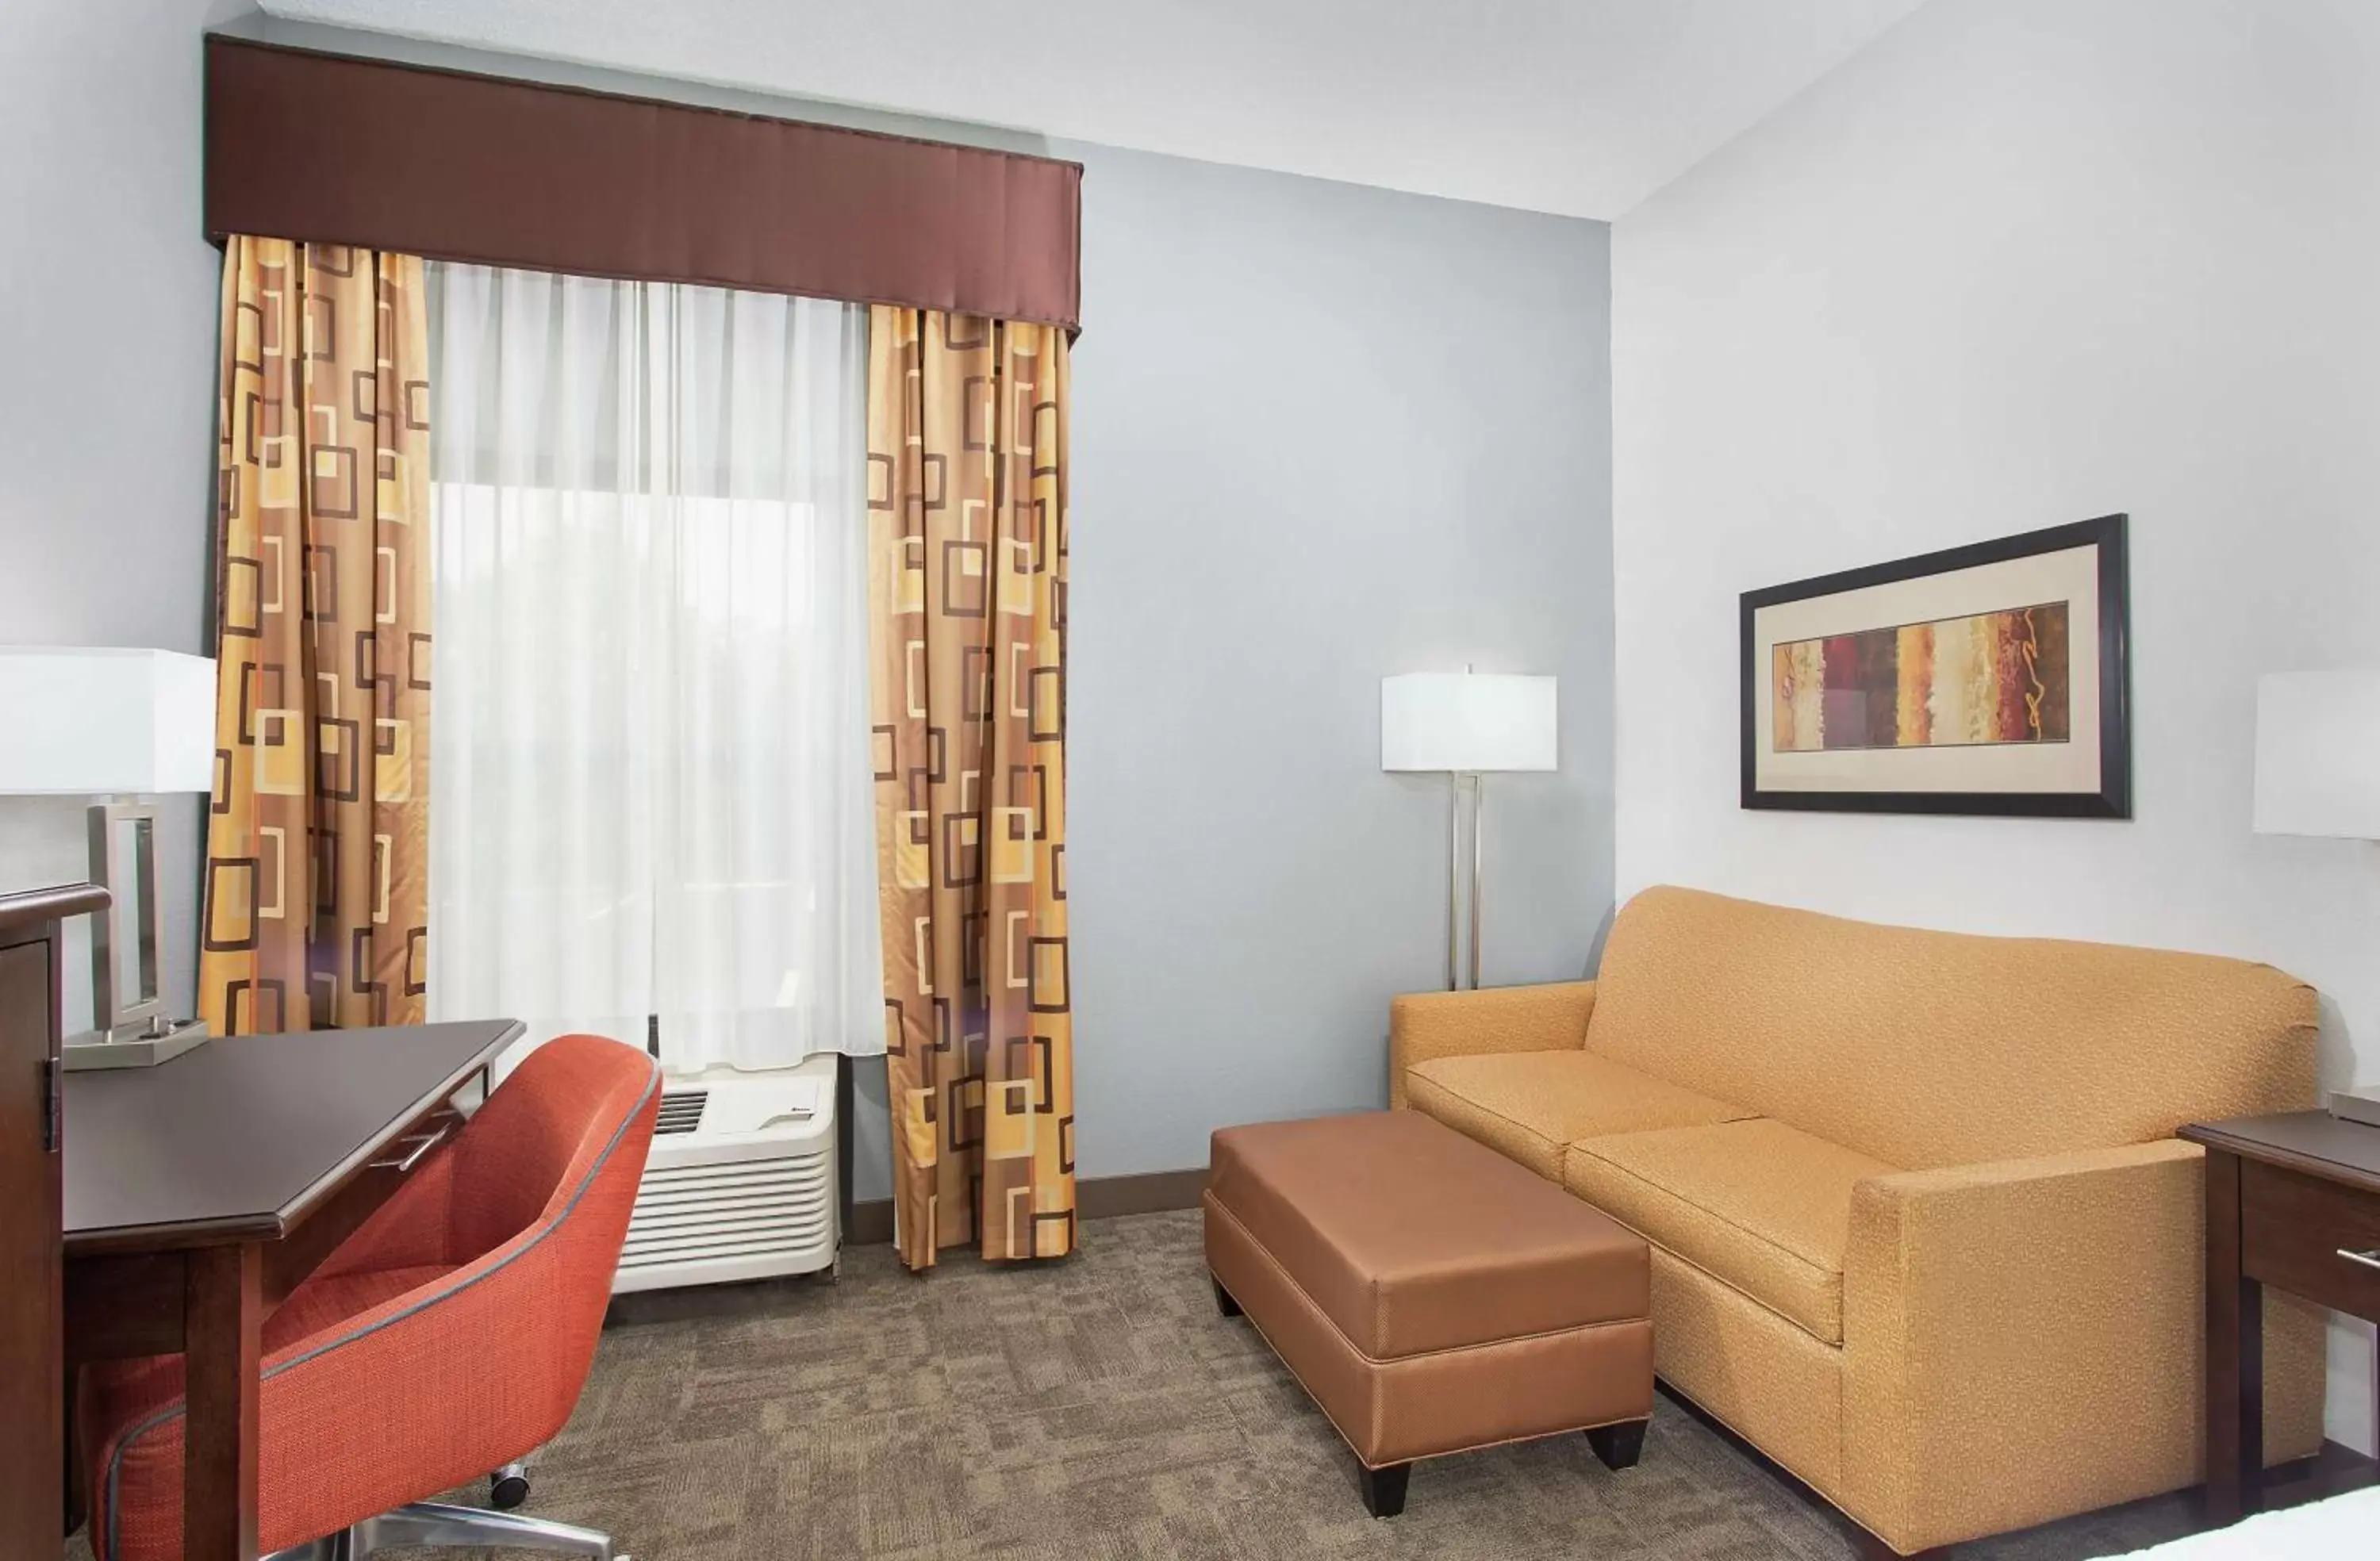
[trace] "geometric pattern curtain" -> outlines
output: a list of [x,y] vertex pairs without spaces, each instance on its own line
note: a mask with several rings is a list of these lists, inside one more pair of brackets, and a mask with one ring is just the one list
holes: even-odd
[[989,1260],[1065,1256],[1076,1243],[1070,973],[1064,867],[1068,344],[1063,329],[877,305],[871,309],[868,430],[873,743],[898,1246],[905,1265],[922,1271],[944,1246],[971,1242]]
[[426,986],[426,869],[431,653],[427,339],[422,261],[354,248],[234,236],[225,249],[221,326],[217,744],[207,847],[200,982],[201,1010],[217,1035],[419,1023]]

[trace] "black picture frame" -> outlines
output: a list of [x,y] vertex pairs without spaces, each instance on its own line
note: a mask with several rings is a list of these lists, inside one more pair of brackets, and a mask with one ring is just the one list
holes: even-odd
[[[1741,720],[1741,805],[1743,809],[2124,819],[2131,815],[2129,672],[2128,515],[2119,513],[1742,593],[1740,599]],[[2096,548],[2098,627],[2100,786],[2095,792],[1764,791],[1756,785],[1755,703],[1766,688],[1755,650],[1755,617],[1763,608],[2085,546]]]

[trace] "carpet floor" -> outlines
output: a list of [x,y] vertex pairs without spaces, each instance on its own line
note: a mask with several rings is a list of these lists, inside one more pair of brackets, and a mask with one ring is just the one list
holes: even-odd
[[[1403,1517],[1375,1521],[1360,1505],[1350,1452],[1248,1325],[1216,1313],[1200,1253],[1198,1216],[1181,1212],[1089,1222],[1080,1254],[1057,1265],[996,1269],[954,1253],[928,1279],[902,1273],[888,1245],[850,1249],[839,1285],[818,1279],[628,1299],[618,1306],[575,1419],[534,1463],[529,1513],[604,1529],[635,1561],[924,1561],[932,1557],[1116,1561],[1130,1557],[1268,1561],[1362,1557],[1534,1561],[1576,1556],[1606,1561],[1840,1561],[1853,1553],[1842,1521],[1673,1400],[1661,1398],[1638,1467],[1609,1472],[1576,1435],[1425,1462],[1415,1468]],[[2189,1504],[2171,1496],[1961,1549],[1961,1561],[2058,1561],[2118,1554],[2188,1531]],[[484,1501],[484,1484],[452,1499]]]

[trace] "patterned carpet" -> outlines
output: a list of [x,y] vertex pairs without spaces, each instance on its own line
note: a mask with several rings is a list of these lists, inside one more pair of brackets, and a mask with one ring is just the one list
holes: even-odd
[[[1375,1521],[1360,1506],[1351,1454],[1248,1325],[1216,1314],[1200,1254],[1197,1216],[1182,1212],[1089,1223],[1079,1256],[1049,1268],[994,1269],[956,1254],[923,1281],[901,1273],[888,1246],[852,1249],[840,1285],[807,1280],[729,1291],[631,1299],[606,1337],[593,1380],[569,1429],[537,1463],[529,1511],[604,1528],[639,1561],[924,1561],[930,1557],[1323,1561],[1327,1557],[1746,1561],[1834,1561],[1852,1553],[1840,1522],[1670,1399],[1660,1401],[1641,1464],[1621,1474],[1606,1470],[1578,1436],[1420,1464],[1404,1517]],[[2189,1510],[2178,1497],[1971,1548],[1974,1561],[2040,1561],[2115,1554],[2185,1531]]]
[[[1575,1435],[1425,1463],[1415,1469],[1405,1516],[1376,1521],[1360,1506],[1350,1453],[1249,1326],[1216,1314],[1200,1255],[1197,1216],[1181,1212],[1088,1223],[1079,1256],[1050,1267],[997,1270],[955,1254],[924,1281],[900,1272],[889,1245],[852,1249],[839,1286],[817,1279],[627,1300],[606,1335],[592,1380],[569,1428],[536,1462],[528,1512],[606,1529],[636,1561],[917,1561],[942,1557],[1102,1561],[1129,1557],[1305,1561],[1362,1557],[1538,1561],[1578,1555],[1603,1561],[1838,1561],[1853,1554],[1840,1522],[1722,1435],[1664,1397],[1636,1469],[1611,1473]],[[2049,1561],[2116,1554],[2186,1531],[2189,1508],[2178,1496],[1963,1549],[1961,1561]]]

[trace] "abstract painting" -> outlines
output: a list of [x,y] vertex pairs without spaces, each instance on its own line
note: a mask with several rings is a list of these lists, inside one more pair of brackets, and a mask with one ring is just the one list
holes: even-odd
[[1772,650],[1773,744],[1779,751],[2067,741],[2069,734],[2068,603],[2059,600],[1998,611],[1779,644]]
[[2129,816],[2125,545],[2126,516],[2113,515],[1746,593],[1742,596],[1742,805],[1752,807],[2120,817]]

